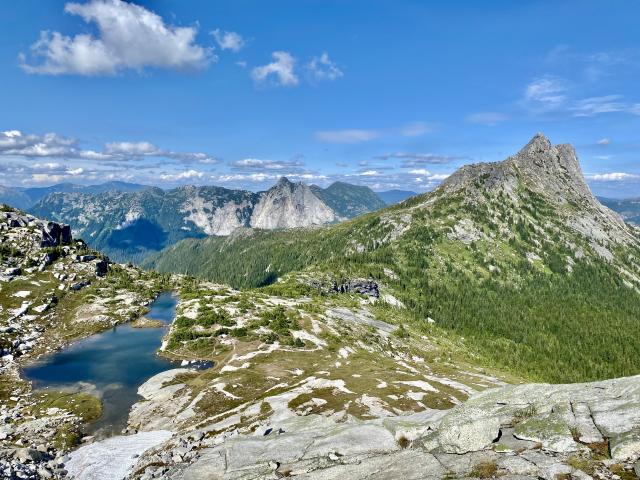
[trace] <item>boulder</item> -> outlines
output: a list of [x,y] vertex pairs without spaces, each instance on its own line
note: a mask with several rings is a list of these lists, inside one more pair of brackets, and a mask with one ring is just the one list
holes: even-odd
[[98,261],[95,266],[95,275],[101,277],[106,275],[108,270],[108,264],[109,264],[108,260],[103,259],[103,260]]
[[353,279],[340,284],[334,281],[331,290],[336,293],[356,293],[369,296],[376,298],[380,297],[378,284],[374,281],[361,279]]
[[640,457],[640,429],[635,429],[615,436],[610,439],[610,448],[611,456],[614,460],[623,461],[637,461]]
[[447,453],[464,454],[470,452],[482,450],[489,446],[492,442],[498,438],[500,434],[500,421],[499,417],[493,416],[487,416],[487,411],[477,408],[463,408],[459,409],[455,409],[445,416],[442,421],[438,430],[439,436],[439,442],[443,451]]
[[48,222],[42,229],[42,234],[41,247],[52,247],[59,246],[60,244],[61,228],[59,224],[55,222]]
[[540,443],[547,450],[558,453],[566,453],[578,451],[578,447],[572,436],[571,431],[569,427],[558,414],[552,413],[552,414],[537,416],[527,419],[515,427],[514,434],[516,438]]
[[89,286],[91,282],[87,280],[83,281],[82,281],[72,284],[70,287],[71,290],[78,291],[85,287]]
[[60,242],[63,245],[67,245],[72,243],[72,236],[71,229],[70,225],[62,225],[61,229]]
[[15,457],[22,463],[30,461],[31,462],[39,462],[48,459],[48,455],[46,452],[42,452],[36,449],[30,448],[22,448],[15,451]]

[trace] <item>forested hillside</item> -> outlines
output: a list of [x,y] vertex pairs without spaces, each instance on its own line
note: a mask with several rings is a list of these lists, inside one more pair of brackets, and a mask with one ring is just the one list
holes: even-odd
[[578,381],[633,374],[640,372],[640,350],[638,345],[640,305],[640,252],[637,232],[599,204],[587,189],[572,148],[565,146],[552,147],[544,137],[537,137],[517,155],[501,163],[465,167],[435,192],[415,197],[399,205],[328,228],[282,232],[253,231],[224,238],[182,241],[151,260],[150,264],[162,271],[181,271],[243,288],[270,284],[289,272],[303,270],[307,276],[328,275],[338,280],[365,276],[389,287],[407,308],[416,322],[426,322],[429,317],[440,327],[465,337],[477,350],[500,365],[536,379],[551,381]]

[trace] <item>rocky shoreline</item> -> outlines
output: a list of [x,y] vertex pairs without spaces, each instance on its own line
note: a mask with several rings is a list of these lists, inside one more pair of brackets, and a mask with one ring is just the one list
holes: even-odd
[[[64,457],[77,442],[86,422],[90,420],[85,407],[99,408],[99,400],[83,392],[46,396],[33,391],[29,382],[22,378],[21,368],[82,338],[137,318],[152,300],[153,282],[143,279],[135,269],[121,265],[110,265],[109,260],[92,251],[80,240],[73,239],[69,226],[40,220],[30,215],[4,207],[0,213],[0,243],[2,247],[0,270],[0,429],[0,477],[10,479],[65,478]],[[120,284],[108,274],[111,269],[112,276],[131,279],[131,288]],[[99,293],[103,288],[112,292],[117,303],[112,305],[107,296]]]

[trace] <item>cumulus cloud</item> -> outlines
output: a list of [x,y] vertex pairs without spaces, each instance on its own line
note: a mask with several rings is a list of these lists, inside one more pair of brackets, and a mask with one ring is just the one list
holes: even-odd
[[272,53],[273,62],[265,65],[256,67],[252,70],[251,75],[253,79],[256,83],[266,83],[270,78],[274,78],[275,84],[281,86],[295,86],[300,82],[294,71],[295,61],[294,57],[290,53],[283,51],[276,51]]
[[223,31],[219,29],[214,29],[211,33],[214,37],[217,43],[222,50],[230,50],[234,52],[239,52],[245,45],[245,41],[241,35],[235,32],[231,31]]
[[327,80],[330,81],[336,80],[344,75],[343,71],[330,59],[328,53],[324,52],[319,56],[313,57],[306,66],[306,67],[310,74],[312,80],[319,81]]
[[148,142],[112,142],[105,145],[106,154],[127,155],[137,156],[153,154],[158,151],[154,145]]
[[318,140],[327,143],[359,143],[373,140],[379,136],[379,132],[374,130],[354,129],[347,129],[343,130],[321,131],[315,132],[314,137]]
[[96,23],[98,36],[85,33],[69,36],[59,32],[41,31],[39,40],[32,45],[28,55],[20,54],[21,67],[28,73],[53,75],[72,74],[89,76],[100,75],[112,75],[127,69],[141,71],[148,67],[187,70],[201,69],[216,59],[209,49],[196,43],[197,28],[167,25],[160,16],[141,6],[120,0],[93,0],[83,4],[70,2],[65,5],[65,13],[79,16],[87,23]]
[[195,170],[191,170],[174,173],[166,173],[160,175],[160,179],[164,181],[169,181],[174,182],[172,181],[189,180],[202,179],[205,177],[205,173],[200,171]]
[[212,177],[213,180],[220,183],[228,183],[240,185],[246,183],[258,184],[273,183],[283,176],[295,181],[311,182],[318,181],[322,182],[331,178],[326,175],[314,173],[273,173],[257,172],[255,173],[238,173],[222,174]]
[[186,163],[214,164],[219,162],[216,158],[201,152],[177,152],[161,149],[149,142],[111,142],[106,144],[103,151],[87,150],[81,149],[75,139],[62,137],[54,133],[48,133],[43,135],[25,134],[17,130],[0,131],[0,157],[23,157],[28,158],[43,157],[100,161],[120,161],[153,157],[167,158],[177,160]]
[[635,180],[640,179],[640,175],[622,172],[610,172],[612,173],[594,174],[587,175],[587,179],[594,181],[607,182],[617,182],[629,180]]
[[508,116],[504,114],[497,112],[480,112],[478,113],[471,114],[466,117],[466,122],[477,124],[489,126],[494,126],[509,119]]
[[599,145],[606,146],[610,144],[611,142],[612,141],[608,138],[603,138],[595,142]]
[[75,140],[61,137],[53,133],[48,133],[42,136],[34,135],[23,135],[19,130],[11,130],[9,131],[0,132],[0,156],[46,157],[64,156],[69,154],[76,155]]

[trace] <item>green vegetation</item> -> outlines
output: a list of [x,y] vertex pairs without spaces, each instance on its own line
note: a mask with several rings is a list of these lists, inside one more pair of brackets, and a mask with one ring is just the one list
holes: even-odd
[[[385,285],[407,308],[418,327],[431,317],[439,329],[465,339],[465,344],[494,365],[533,380],[556,382],[586,381],[640,373],[640,295],[622,279],[621,268],[639,274],[640,249],[631,245],[614,247],[618,263],[605,262],[594,251],[589,240],[567,227],[557,208],[540,195],[520,186],[517,204],[503,193],[481,190],[484,201],[469,203],[461,196],[436,197],[428,209],[419,207],[432,197],[419,195],[397,206],[323,229],[276,231],[257,231],[232,237],[182,241],[149,262],[162,271],[184,271],[239,288],[261,287],[292,298],[323,294],[294,278],[327,275],[331,278],[371,278]],[[475,229],[467,243],[451,238],[462,218]],[[301,271],[285,281],[275,281],[294,271]],[[264,341],[275,341],[275,332]],[[403,328],[396,335],[408,335]]]
[[85,423],[89,423],[98,419],[102,414],[102,403],[99,399],[87,393],[81,392],[49,391],[39,391],[33,393],[33,397],[36,403],[33,413],[37,416],[42,416],[43,412],[51,408],[56,408],[67,411],[80,417]]
[[342,182],[335,182],[325,189],[315,186],[311,187],[314,194],[324,201],[327,205],[342,217],[351,218],[366,213],[384,208],[386,204],[379,196],[368,187],[352,185]]
[[487,479],[488,478],[494,478],[498,470],[497,465],[495,461],[484,461],[476,464],[472,470],[469,475],[471,477]]

